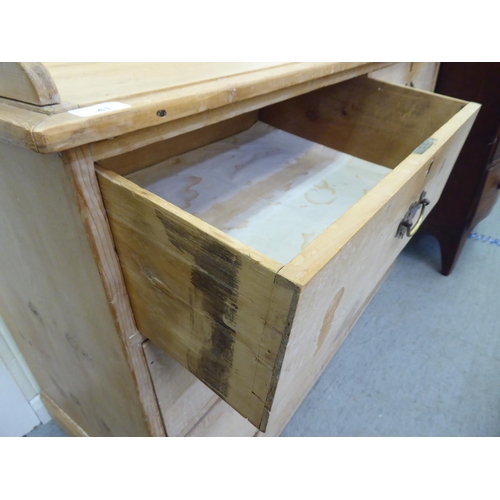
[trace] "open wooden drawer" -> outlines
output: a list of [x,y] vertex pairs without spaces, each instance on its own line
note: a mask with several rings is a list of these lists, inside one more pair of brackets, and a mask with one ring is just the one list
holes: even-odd
[[327,87],[170,140],[147,149],[102,162],[96,167],[101,190],[139,331],[182,365],[258,428],[265,432],[271,410],[277,429],[289,408],[295,408],[335,352],[418,224],[435,204],[480,106],[363,77]]

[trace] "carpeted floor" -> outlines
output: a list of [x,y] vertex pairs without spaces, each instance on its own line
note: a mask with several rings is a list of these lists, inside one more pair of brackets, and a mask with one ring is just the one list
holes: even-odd
[[[391,273],[317,383],[283,432],[283,436],[500,436],[500,202],[491,215],[475,228],[475,237],[468,240],[454,272],[447,278],[439,273],[440,254],[438,244],[431,236],[416,235],[398,259]],[[35,430],[28,436],[64,436],[63,432],[52,422]]]
[[313,389],[284,431],[283,436],[500,436],[500,204],[497,204],[492,214],[476,227],[472,238],[468,240],[453,273],[446,278],[438,272],[440,261],[439,247],[435,239],[426,235],[416,235],[398,259],[395,267]]

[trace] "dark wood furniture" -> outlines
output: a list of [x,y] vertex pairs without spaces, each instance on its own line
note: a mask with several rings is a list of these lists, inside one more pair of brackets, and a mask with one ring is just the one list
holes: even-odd
[[470,100],[482,104],[482,108],[465,143],[440,199],[423,224],[421,231],[431,234],[438,239],[441,249],[443,275],[450,275],[470,233],[476,225],[490,213],[500,193],[500,63],[441,63],[435,92],[466,100]]

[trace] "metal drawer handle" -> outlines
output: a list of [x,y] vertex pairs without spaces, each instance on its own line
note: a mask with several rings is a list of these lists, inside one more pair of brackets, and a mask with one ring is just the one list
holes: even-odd
[[[404,217],[398,226],[397,237],[402,238],[406,235],[406,236],[411,237],[416,233],[422,224],[424,219],[425,207],[431,203],[426,197],[426,191],[423,191],[420,196],[419,201],[412,203]],[[420,214],[416,223],[412,226],[412,221],[415,216],[420,205]]]

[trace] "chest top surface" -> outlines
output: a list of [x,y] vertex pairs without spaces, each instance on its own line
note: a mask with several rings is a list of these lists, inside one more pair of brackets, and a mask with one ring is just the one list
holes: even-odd
[[[325,79],[334,75],[350,77],[382,67],[389,63],[337,62],[307,63],[282,62],[172,63],[85,63],[0,63],[0,140],[12,142],[42,153],[55,152],[114,137],[258,98],[315,81],[320,86],[330,84]],[[281,93],[276,99],[287,98]]]

